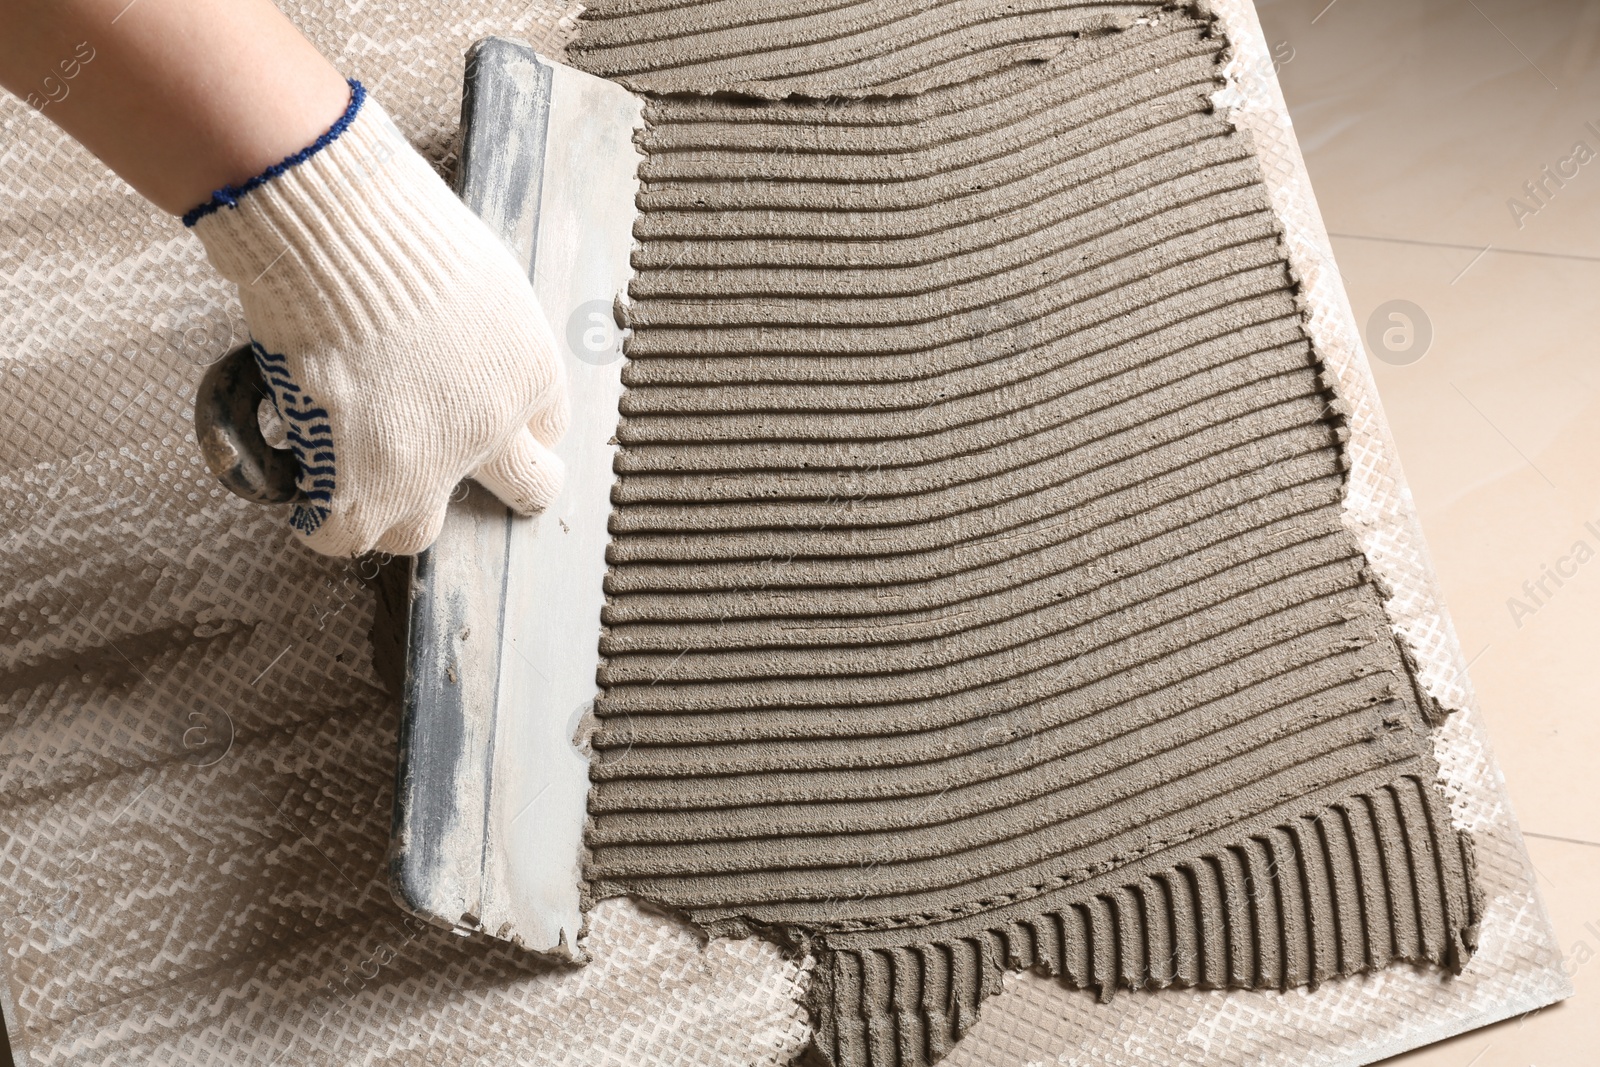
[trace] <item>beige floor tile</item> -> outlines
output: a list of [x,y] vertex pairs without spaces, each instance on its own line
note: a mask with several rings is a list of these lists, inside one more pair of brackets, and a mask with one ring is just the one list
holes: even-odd
[[[1585,165],[1571,164],[1561,187],[1547,183],[1544,208],[1528,199],[1522,185],[1543,178],[1542,168],[1570,158],[1577,140],[1600,153],[1600,112],[1600,4],[1574,0],[1267,0],[1257,6],[1330,231],[1426,240],[1600,255],[1600,155]],[[1506,201],[1520,197],[1536,213],[1515,219]]]
[[[1403,4],[1363,0],[1280,0],[1259,5],[1264,29],[1281,63],[1280,76],[1358,322],[1364,325],[1389,300],[1414,302],[1433,331],[1427,354],[1409,365],[1374,359],[1375,377],[1501,763],[1578,993],[1568,1004],[1399,1058],[1408,1067],[1564,1067],[1600,1061],[1600,847],[1557,840],[1600,842],[1600,672],[1594,669],[1600,644],[1600,274],[1600,3],[1565,0],[1424,0]],[[1535,206],[1521,186],[1567,157],[1580,139],[1598,155],[1559,186],[1547,180],[1540,210],[1514,219],[1508,199]]]
[[1484,263],[1454,287],[1439,281],[1445,252],[1351,242],[1338,250],[1358,318],[1399,293],[1426,309],[1435,331],[1433,346],[1422,360],[1407,366],[1375,365],[1379,387],[1485,714],[1518,813],[1530,830],[1600,840],[1600,776],[1592,773],[1594,754],[1600,751],[1600,676],[1590,669],[1600,620],[1600,393],[1593,385],[1592,337],[1600,312],[1585,295],[1600,290],[1600,266],[1503,257]]
[[1600,943],[1600,898],[1593,890],[1600,881],[1600,847],[1531,839],[1528,848],[1540,875],[1540,887],[1555,924],[1564,956],[1564,964],[1575,985],[1576,995],[1564,1003],[1385,1061],[1387,1067],[1588,1067],[1600,1060]]

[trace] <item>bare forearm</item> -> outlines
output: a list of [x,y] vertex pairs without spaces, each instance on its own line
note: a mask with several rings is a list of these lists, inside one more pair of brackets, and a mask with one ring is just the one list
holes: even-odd
[[0,0],[0,84],[41,110],[157,206],[176,215],[206,200],[213,189],[244,181],[313,141],[337,119],[348,102],[348,89],[342,77],[268,0],[81,0]]

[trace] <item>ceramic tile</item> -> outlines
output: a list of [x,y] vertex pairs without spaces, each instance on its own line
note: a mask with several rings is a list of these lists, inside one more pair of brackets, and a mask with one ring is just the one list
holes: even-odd
[[1529,851],[1540,873],[1540,886],[1558,934],[1566,969],[1576,989],[1575,995],[1563,1003],[1385,1061],[1386,1067],[1571,1067],[1593,1063],[1596,1047],[1600,1044],[1600,966],[1600,901],[1591,890],[1600,878],[1600,847],[1535,839],[1528,840]]
[[1600,741],[1600,680],[1591,669],[1600,620],[1600,371],[1594,359],[1600,300],[1600,166],[1583,165],[1559,188],[1547,182],[1546,205],[1517,223],[1507,205],[1579,141],[1600,150],[1600,3],[1477,0],[1386,5],[1366,0],[1260,3],[1263,22],[1358,322],[1365,326],[1388,300],[1410,300],[1433,331],[1427,354],[1407,365],[1370,345],[1377,383],[1485,715],[1578,994],[1568,1004],[1400,1057],[1406,1067],[1545,1067],[1592,1062],[1600,1017],[1588,1004],[1600,988],[1600,906],[1591,890],[1600,874],[1600,847],[1556,840],[1600,842],[1600,777],[1593,772]]
[[1412,239],[1600,255],[1600,159],[1569,164],[1563,185],[1547,184],[1546,207],[1515,219],[1506,202],[1516,196],[1532,208],[1522,185],[1542,178],[1542,168],[1571,158],[1575,141],[1600,151],[1600,5],[1564,0],[1413,0],[1402,5],[1371,0],[1270,0],[1257,5],[1330,231]]

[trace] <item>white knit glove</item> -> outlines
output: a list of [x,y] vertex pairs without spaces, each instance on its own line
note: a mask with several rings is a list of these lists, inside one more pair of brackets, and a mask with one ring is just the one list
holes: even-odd
[[565,377],[552,334],[525,273],[505,244],[458,199],[355,81],[346,115],[313,145],[240,187],[225,189],[186,216],[218,272],[237,284],[255,350],[301,469],[299,481],[311,504],[296,507],[290,521],[311,549],[345,557],[374,549],[398,555],[418,552],[437,538],[453,488],[469,475],[524,515],[548,504],[561,486],[562,464],[549,450],[568,424]]

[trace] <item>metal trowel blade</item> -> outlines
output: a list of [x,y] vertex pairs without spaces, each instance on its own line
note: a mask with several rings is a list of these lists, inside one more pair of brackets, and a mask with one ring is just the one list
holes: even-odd
[[468,57],[459,194],[523,258],[568,370],[572,419],[556,451],[567,467],[564,488],[550,508],[533,518],[518,518],[475,484],[452,506],[439,540],[412,563],[405,642],[406,656],[398,775],[389,863],[391,890],[404,908],[430,921],[511,941],[529,949],[581,960],[580,857],[589,776],[578,736],[594,699],[622,357],[613,307],[628,285],[639,158],[634,143],[641,102],[618,85],[545,60],[523,42],[491,37],[475,45]]

